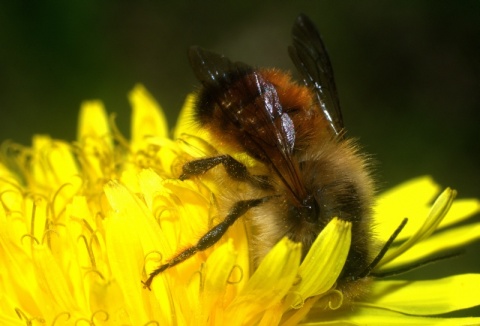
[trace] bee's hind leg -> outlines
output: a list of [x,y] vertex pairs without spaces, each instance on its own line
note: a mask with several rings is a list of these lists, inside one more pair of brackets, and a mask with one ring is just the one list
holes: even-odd
[[203,251],[210,247],[220,240],[232,224],[249,210],[266,202],[276,196],[268,196],[260,198],[238,201],[232,207],[224,220],[215,226],[202,236],[195,245],[187,248],[180,252],[166,263],[160,266],[152,272],[150,274],[147,280],[143,282],[145,288],[149,289],[153,280],[156,276],[169,268],[174,266],[184,261],[199,251]]

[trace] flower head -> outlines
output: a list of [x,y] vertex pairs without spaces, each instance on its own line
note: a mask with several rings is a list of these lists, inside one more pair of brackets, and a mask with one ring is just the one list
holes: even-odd
[[380,243],[385,243],[404,218],[409,217],[408,222],[370,275],[365,276],[366,293],[351,302],[337,284],[350,247],[352,232],[350,223],[335,218],[323,229],[304,260],[300,245],[287,239],[280,240],[255,269],[250,261],[248,227],[241,219],[232,225],[224,236],[211,247],[160,273],[151,284],[151,292],[140,285],[157,266],[189,246],[225,217],[218,204],[224,191],[231,191],[215,177],[180,181],[178,177],[184,163],[217,151],[210,146],[208,136],[190,122],[192,97],[188,98],[174,132],[174,140],[170,139],[164,116],[158,105],[142,86],[137,86],[130,95],[133,111],[131,140],[126,140],[109,120],[100,102],[87,102],[82,105],[76,142],[71,143],[35,135],[31,148],[4,142],[0,166],[0,285],[1,289],[0,322],[6,325],[80,325],[84,323],[92,325],[211,325],[236,324],[240,325],[349,324],[353,325],[418,324],[480,324],[480,318],[433,318],[427,317],[479,305],[480,274],[451,275],[441,279],[416,281],[384,280],[375,277],[404,269],[445,251],[460,247],[480,237],[480,224],[454,226],[479,211],[480,203],[473,199],[455,200],[456,192],[448,188],[431,204],[440,189],[428,176],[414,179],[379,196],[375,208],[375,231]]

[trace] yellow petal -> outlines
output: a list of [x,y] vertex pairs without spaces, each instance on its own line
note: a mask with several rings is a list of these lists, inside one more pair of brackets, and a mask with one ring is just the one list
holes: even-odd
[[108,254],[111,270],[121,288],[130,320],[134,324],[142,324],[149,320],[146,309],[142,301],[143,290],[140,282],[143,278],[141,273],[144,265],[144,253],[142,249],[140,237],[135,220],[141,218],[138,214],[141,214],[135,199],[130,196],[126,190],[117,184],[110,182],[105,189],[107,197],[114,208],[105,221],[106,237],[106,247]]
[[51,137],[38,135],[33,138],[33,152],[35,153],[33,167],[33,176],[34,180],[30,180],[33,186],[41,187],[56,188],[70,181],[72,177],[78,175],[79,172],[76,160],[72,154],[70,145],[65,142],[51,140]]
[[37,315],[41,315],[43,294],[36,279],[36,274],[31,257],[13,242],[8,240],[1,233],[0,240],[0,255],[5,263],[0,264],[0,269],[2,277],[10,281],[3,282],[1,290],[15,301],[18,308],[27,310],[31,313]]
[[432,234],[445,216],[451,206],[456,195],[456,191],[449,188],[447,188],[437,199],[433,205],[430,212],[424,222],[410,238],[399,246],[390,249],[377,266],[378,267],[382,266],[393,260],[410,249],[419,242]]
[[[208,224],[211,211],[211,198],[205,196],[200,192],[195,182],[188,180],[184,182],[178,180],[166,179],[161,182],[161,186],[155,198],[154,211],[158,214],[162,229],[162,233],[174,249],[188,244],[192,245],[201,235],[208,231],[209,226]],[[173,253],[167,253],[168,256]]]
[[110,148],[113,146],[108,118],[103,103],[100,101],[87,101],[82,104],[80,109],[78,126],[77,131],[77,140],[81,141],[87,138],[103,139],[108,144]]
[[110,171],[114,169],[113,154],[114,148],[113,139],[107,114],[103,105],[100,101],[89,101],[82,104],[79,116],[79,121],[77,133],[77,144],[76,148],[78,157],[82,165],[82,175],[91,182],[95,182],[99,179],[104,178]]
[[452,205],[447,215],[441,223],[439,229],[462,221],[480,212],[480,201],[476,199],[462,199],[460,200],[455,200]]
[[163,111],[160,106],[148,91],[144,87],[143,85],[137,84],[129,94],[129,98],[133,111],[131,128],[132,146],[134,147],[146,138],[156,136],[166,138],[168,137],[168,127],[166,118]]
[[[8,300],[9,298],[5,295],[0,295],[0,300],[3,304],[2,305],[2,309],[0,309],[0,325],[11,326],[25,326],[28,321],[28,317],[22,316],[20,312],[15,309],[20,309],[12,300]],[[41,318],[35,321],[41,322],[45,319]],[[17,312],[17,315],[15,315],[11,312]]]
[[[230,290],[235,287],[230,284],[231,281],[238,285],[238,279],[232,279],[232,276],[239,267],[236,263],[237,254],[234,248],[232,238],[229,241],[216,248],[206,261],[203,271],[204,284],[203,289],[199,298],[200,302],[199,317],[195,323],[199,325],[201,320],[224,320],[223,311],[225,309],[226,303],[230,302],[232,295]],[[242,270],[238,278],[247,277]]]
[[457,227],[434,235],[423,241],[418,243],[410,250],[386,264],[382,266],[380,270],[390,270],[398,267],[411,265],[415,263],[434,256],[436,254],[457,248],[460,248],[476,240],[480,239],[480,223],[468,225]]
[[[68,282],[68,277],[59,267],[48,247],[41,245],[34,245],[32,249],[32,255],[36,272],[36,281],[40,285],[41,291],[45,297],[45,302],[51,301],[49,302],[54,305],[43,305],[43,315],[49,319],[53,317],[60,311],[68,311],[71,313],[79,313],[80,311],[76,301],[77,298],[73,297]],[[51,298],[48,301],[46,298]]]
[[280,322],[284,311],[284,306],[280,303],[268,309],[264,314],[258,325],[261,326],[279,325]]
[[[337,280],[342,270],[349,252],[351,240],[351,224],[334,217],[317,238],[306,256],[299,269],[299,273],[301,280],[298,286],[293,290],[304,300],[310,297],[324,293],[331,289]],[[294,304],[294,307],[300,303]]]
[[480,274],[462,274],[435,280],[419,281],[378,281],[373,283],[372,291],[368,302],[361,302],[362,305],[377,307],[414,315],[433,315],[446,313],[475,306],[480,305]]
[[405,217],[409,218],[409,221],[396,240],[406,239],[411,236],[423,223],[424,217],[427,216],[431,202],[439,192],[440,188],[429,176],[423,176],[403,183],[379,195],[374,208],[376,225],[375,231],[380,241],[386,241]]
[[[141,246],[145,252],[148,252],[160,249],[163,250],[167,247],[167,243],[164,239],[163,233],[154,219],[152,213],[138,197],[134,195],[125,187],[117,182],[111,181],[105,187],[105,193],[113,210],[115,211],[115,214],[123,214],[127,219],[122,223],[129,223],[131,227],[131,231],[137,233],[141,242]],[[147,173],[146,175],[141,174],[142,178],[141,181],[146,176],[153,176]],[[162,185],[158,185],[159,190]]]
[[181,138],[183,134],[187,134],[194,135],[198,129],[198,123],[195,122],[194,117],[194,108],[196,97],[194,94],[189,94],[186,99],[182,108],[179,114],[173,135],[173,139]]
[[301,247],[299,243],[294,243],[286,238],[277,243],[274,247],[263,260],[251,278],[250,278],[241,292],[231,305],[226,310],[227,320],[232,320],[242,321],[242,324],[248,324],[256,321],[260,318],[263,311],[279,303],[290,288],[296,277],[301,255]]
[[217,294],[220,292],[224,291],[235,265],[237,254],[234,249],[232,239],[219,247],[210,255],[205,265],[205,281],[204,290],[207,295]]
[[[398,208],[404,210],[406,206],[422,206],[427,204],[432,201],[440,190],[440,187],[433,180],[430,176],[421,176],[402,183],[380,194],[377,199],[378,205],[382,209],[387,209],[390,207]],[[407,201],[410,205],[404,205]],[[383,205],[387,206],[389,207],[383,207]]]
[[340,310],[332,311],[327,314],[321,311],[316,315],[312,313],[299,325],[310,326],[316,325],[341,326],[358,326],[362,325],[369,326],[402,326],[406,325],[439,326],[480,325],[480,318],[473,317],[459,318],[442,318],[426,317],[412,316],[373,307],[356,306],[353,310]]

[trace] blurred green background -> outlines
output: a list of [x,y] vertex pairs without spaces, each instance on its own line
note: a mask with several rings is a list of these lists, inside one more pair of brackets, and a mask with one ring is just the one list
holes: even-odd
[[[185,97],[197,84],[189,68],[185,53],[188,46],[196,44],[250,64],[293,69],[287,54],[291,25],[299,12],[307,13],[318,26],[328,47],[334,68],[348,135],[359,138],[366,151],[373,154],[377,162],[378,180],[382,189],[414,176],[430,174],[443,185],[458,188],[461,197],[480,196],[480,133],[479,129],[480,93],[480,1],[297,1],[293,2],[253,1],[193,1],[170,3],[151,0],[142,2],[124,1],[107,2],[85,1],[14,1],[0,3],[0,140],[11,139],[28,145],[33,133],[47,133],[56,138],[75,139],[78,107],[84,99],[102,99],[110,112],[117,112],[119,128],[128,135],[130,109],[126,96],[135,83],[142,82],[165,109],[172,125]],[[480,246],[470,246],[466,255],[459,259],[425,268],[423,272],[444,275],[439,266],[452,271],[480,271]]]

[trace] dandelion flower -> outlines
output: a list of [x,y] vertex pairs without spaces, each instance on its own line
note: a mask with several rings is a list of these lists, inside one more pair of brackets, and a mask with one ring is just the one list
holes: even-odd
[[[2,147],[0,167],[0,284],[1,288],[0,321],[2,325],[130,325],[332,325],[479,324],[480,318],[440,318],[445,313],[480,305],[480,274],[451,275],[440,279],[414,281],[371,279],[368,294],[348,303],[336,283],[350,248],[351,224],[334,218],[319,235],[307,256],[302,261],[300,245],[287,239],[280,240],[254,271],[250,265],[248,231],[243,222],[238,220],[217,244],[158,275],[151,285],[151,292],[140,285],[158,265],[189,245],[222,219],[216,204],[221,186],[207,180],[178,180],[179,170],[186,161],[215,151],[208,145],[208,136],[188,125],[192,101],[189,96],[174,132],[174,140],[170,139],[164,115],[157,103],[142,86],[138,86],[129,94],[133,110],[131,140],[125,139],[108,118],[101,102],[87,102],[82,105],[76,142],[70,143],[40,135],[34,136],[31,148],[5,141]],[[445,251],[463,246],[480,238],[480,223],[456,226],[479,211],[479,202],[474,199],[455,200],[456,191],[447,188],[435,199],[440,189],[429,177],[419,177],[378,196],[375,211],[375,230],[380,241],[386,241],[405,216],[410,220],[376,268],[376,275],[401,269]]]

